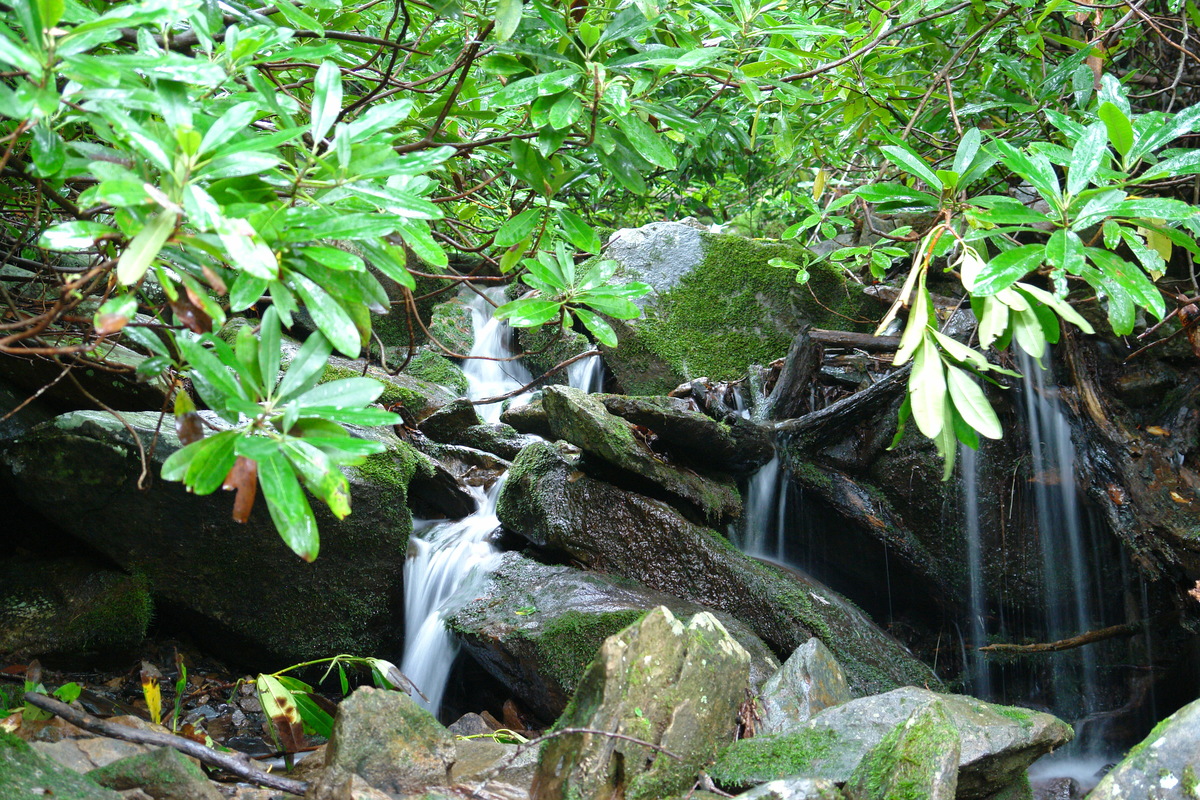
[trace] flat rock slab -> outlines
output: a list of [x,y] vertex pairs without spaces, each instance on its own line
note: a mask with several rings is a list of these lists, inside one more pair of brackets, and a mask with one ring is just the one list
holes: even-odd
[[[670,609],[677,617],[685,618],[710,609],[619,578],[586,572],[569,567],[544,565],[513,552],[505,553],[475,598],[447,621],[470,654],[547,723],[560,715],[605,639],[639,620],[646,612],[661,605]],[[714,614],[751,656],[751,686],[756,690],[773,674],[778,664],[771,651],[748,627],[728,614]]]

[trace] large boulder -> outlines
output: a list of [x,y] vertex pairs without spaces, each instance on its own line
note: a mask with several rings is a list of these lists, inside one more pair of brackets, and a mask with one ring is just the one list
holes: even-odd
[[763,686],[760,697],[761,710],[758,731],[765,734],[778,733],[803,723],[822,710],[849,701],[852,697],[844,672],[831,652],[820,640],[814,637],[793,652],[782,666]]
[[788,571],[743,555],[716,531],[691,523],[667,504],[630,492],[589,476],[551,444],[541,443],[526,447],[516,460],[499,498],[497,513],[503,525],[536,545],[564,553],[587,569],[620,575],[669,594],[732,614],[750,627],[778,653],[790,653],[816,635],[832,652],[845,670],[852,690],[861,695],[913,684],[939,686],[938,677],[844,598],[798,572]]
[[[809,262],[807,251],[792,243],[768,242],[710,233],[682,223],[658,222],[635,229],[621,229],[611,236],[604,255],[620,262],[619,279],[648,283],[654,291],[639,301],[645,314],[638,320],[615,323],[619,344],[615,350],[606,350],[605,359],[624,393],[642,395],[663,394],[689,378],[706,376],[718,381],[740,378],[751,363],[764,364],[786,355],[795,332],[805,320],[822,328],[842,328],[877,314],[877,309],[836,266]],[[808,266],[808,285],[797,285],[794,271],[768,263],[777,258]]]
[[196,763],[176,750],[165,747],[158,747],[147,753],[127,757],[88,772],[87,776],[102,786],[122,792],[133,789],[141,789],[156,800],[222,800],[223,796],[209,780]]
[[[158,413],[122,413],[124,423],[103,412],[80,411],[62,415],[15,440],[0,443],[0,484],[5,492],[23,501],[128,572],[144,577],[161,609],[181,615],[199,641],[248,666],[272,667],[341,652],[392,653],[400,639],[396,627],[402,595],[402,569],[412,521],[406,503],[409,480],[430,468],[426,458],[388,432],[378,433],[389,449],[349,471],[354,513],[338,522],[319,501],[312,502],[322,534],[320,555],[312,564],[301,562],[281,540],[261,499],[245,525],[232,521],[232,498],[222,493],[200,497],[157,477],[164,459],[180,447],[169,419],[161,427]],[[147,454],[148,489],[137,488],[143,469],[133,434],[137,434]]]
[[1197,797],[1200,783],[1200,700],[1196,700],[1159,723],[1143,741],[1132,749],[1119,764],[1108,773],[1088,796],[1092,800],[1132,800],[1136,798],[1152,798],[1156,800],[1186,800]]
[[622,797],[632,800],[655,800],[689,790],[703,766],[711,760],[721,744],[736,732],[738,710],[748,689],[750,656],[710,613],[696,614],[685,626],[663,606],[648,613],[640,623],[606,640],[558,725],[561,729],[580,728],[623,735],[655,745],[673,754],[676,758],[634,742],[593,733],[563,735],[544,743],[531,792],[533,800],[592,799]]
[[954,800],[956,794],[960,753],[959,733],[949,719],[941,703],[934,702],[915,710],[906,721],[899,724],[873,749],[865,756],[846,783],[845,793],[848,800],[898,800],[902,798],[921,798],[925,800]]
[[710,520],[719,520],[737,517],[741,511],[741,503],[736,486],[728,476],[715,473],[706,474],[672,465],[636,436],[633,426],[622,418],[610,413],[599,398],[568,387],[552,386],[545,389],[542,400],[553,436],[567,441],[616,468],[640,477],[669,493],[692,503]]
[[[539,716],[548,721],[559,717],[604,640],[640,619],[649,609],[666,606],[678,617],[691,617],[707,608],[628,581],[562,566],[547,566],[512,552],[505,553],[475,598],[446,621],[470,654]],[[751,687],[756,691],[779,666],[770,650],[746,625],[719,611],[714,615],[751,656]]]
[[991,704],[966,696],[941,694],[917,687],[907,687],[879,695],[857,699],[822,711],[810,720],[784,733],[743,740],[726,749],[712,771],[713,777],[728,788],[738,788],[789,775],[826,778],[840,782],[849,780],[865,757],[901,724],[926,705],[939,704],[958,733],[960,755],[956,798],[986,798],[1010,784],[1022,780],[1029,765],[1039,757],[1070,741],[1074,733],[1070,726],[1050,714]]

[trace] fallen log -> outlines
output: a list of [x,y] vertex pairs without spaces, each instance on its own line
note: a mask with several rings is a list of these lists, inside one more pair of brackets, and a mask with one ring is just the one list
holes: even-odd
[[271,774],[261,769],[246,754],[218,752],[190,739],[162,732],[141,730],[124,725],[103,721],[46,695],[33,691],[25,693],[24,698],[28,703],[58,716],[82,729],[104,736],[142,744],[172,748],[212,766],[223,769],[252,783],[303,797],[309,787],[306,782]]
[[814,329],[808,332],[813,341],[827,347],[837,347],[852,348],[872,352],[891,352],[899,349],[900,337],[894,336],[877,336],[867,333],[862,333],[832,330]]

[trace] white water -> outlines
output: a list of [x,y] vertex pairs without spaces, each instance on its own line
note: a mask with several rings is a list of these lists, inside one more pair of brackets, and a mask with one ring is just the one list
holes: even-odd
[[781,469],[780,458],[776,455],[752,476],[747,487],[742,517],[738,524],[741,549],[746,554],[780,563],[785,562],[785,541],[787,513],[787,473]]
[[[532,374],[517,360],[507,361],[498,359],[510,358],[514,353],[511,344],[512,330],[508,325],[492,317],[493,307],[488,299],[499,304],[504,301],[502,286],[484,291],[487,297],[475,296],[468,305],[472,313],[474,342],[469,354],[472,358],[464,364],[463,371],[469,383],[468,395],[472,400],[503,395],[532,381]],[[484,423],[497,423],[503,408],[503,402],[475,406]],[[513,404],[519,404],[525,395],[513,399]]]
[[967,551],[969,586],[969,634],[971,646],[967,660],[969,666],[972,694],[986,699],[992,695],[990,672],[985,656],[978,649],[988,643],[985,619],[987,598],[982,558],[982,536],[978,495],[978,461],[976,451],[962,444],[959,452],[962,480],[962,509]]
[[567,367],[568,382],[570,387],[579,389],[587,393],[593,393],[601,390],[603,378],[603,365],[600,356],[593,356],[575,362]]

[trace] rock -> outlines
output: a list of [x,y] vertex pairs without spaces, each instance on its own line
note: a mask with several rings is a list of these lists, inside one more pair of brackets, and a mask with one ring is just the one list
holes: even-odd
[[306,800],[395,800],[393,795],[373,787],[359,775],[347,772],[339,768],[328,768],[317,780],[310,784],[305,795]]
[[[503,554],[497,566],[475,598],[447,620],[468,652],[543,720],[551,721],[559,717],[604,640],[640,619],[646,611],[663,605],[682,619],[709,609],[633,583],[564,566],[546,566],[512,552]],[[778,665],[770,650],[750,629],[729,615],[716,613],[718,619],[751,656],[751,687],[757,690]]]
[[760,721],[757,727],[760,734],[778,733],[797,728],[818,712],[853,699],[845,675],[836,659],[826,646],[814,637],[793,652],[782,666],[764,685],[760,694]]
[[660,591],[731,614],[745,623],[777,653],[790,653],[816,635],[831,650],[845,671],[852,690],[859,695],[915,684],[941,685],[932,672],[843,598],[814,580],[743,555],[718,533],[690,522],[669,506],[588,476],[548,442],[528,446],[516,460],[499,498],[497,513],[503,525],[538,546],[563,553],[587,569],[619,575]]
[[[1032,800],[1082,800],[1086,794],[1078,780],[1071,777],[1057,777],[1031,782],[1031,794]],[[989,800],[997,800],[997,798],[989,798]]]
[[[663,394],[687,379],[703,375],[718,381],[740,378],[751,363],[766,364],[786,354],[796,330],[805,319],[820,328],[845,327],[848,319],[875,319],[878,315],[873,302],[847,281],[838,266],[809,263],[807,251],[792,243],[764,242],[700,231],[679,222],[656,222],[637,229],[621,229],[611,236],[604,255],[621,263],[618,280],[647,282],[655,291],[638,301],[645,311],[641,319],[613,324],[620,342],[615,350],[605,349],[605,358],[624,393],[640,395]],[[806,265],[810,276],[807,286],[797,285],[792,271],[769,265],[774,257]]]
[[[491,453],[469,447],[436,443],[422,437],[413,437],[411,441],[422,452],[431,457],[448,476],[453,479],[453,490],[456,501],[456,511],[443,510],[442,516],[453,519],[460,518],[473,512],[478,500],[462,486],[479,486],[490,487],[500,476],[508,471],[511,465],[509,461]],[[421,503],[416,502],[425,486],[414,479],[410,485],[412,497],[410,504],[417,513],[421,513]],[[444,488],[449,489],[449,483]]]
[[463,431],[454,443],[491,453],[510,461],[526,446],[540,439],[539,437],[520,433],[512,426],[502,423],[473,425]]
[[26,432],[36,425],[54,417],[56,412],[39,398],[26,403],[33,391],[27,391],[0,377],[0,440],[14,438]]
[[449,732],[457,736],[489,735],[494,732],[492,728],[481,715],[471,712],[462,716],[448,727]]
[[[515,328],[514,332],[520,351],[524,353],[522,362],[534,376],[540,376],[560,363],[574,356],[591,350],[592,346],[585,335],[569,329],[563,330],[550,326],[543,328],[530,329],[526,328]],[[545,385],[566,385],[569,380],[569,367],[552,375],[545,380]]]
[[468,382],[461,368],[451,360],[436,352],[423,348],[417,352],[404,370],[404,374],[435,384],[457,395],[464,395],[469,390]]
[[736,796],[735,800],[845,800],[845,797],[834,782],[822,779],[800,778],[787,778],[764,783]]
[[466,447],[491,453],[510,461],[526,445],[536,441],[536,437],[522,434],[510,425],[502,423],[483,424],[474,405],[468,399],[460,398],[443,407],[426,418],[420,425],[421,432],[436,442]]
[[[151,489],[137,489],[141,465],[130,433],[107,413],[82,411],[63,415],[16,440],[0,443],[0,481],[28,504],[127,571],[145,576],[158,605],[182,617],[197,640],[250,668],[292,663],[337,652],[372,652],[386,657],[400,640],[395,629],[401,595],[403,560],[412,521],[406,504],[409,480],[429,466],[426,458],[387,431],[373,432],[390,447],[349,472],[354,512],[343,521],[335,520],[322,503],[312,503],[322,533],[320,558],[305,564],[282,542],[260,497],[247,524],[231,520],[232,497],[223,493],[201,497],[188,493],[182,485],[157,479],[163,460],[180,446],[169,422],[161,427],[149,466]],[[148,450],[160,422],[158,414],[123,413]]]
[[856,699],[820,712],[795,731],[743,740],[727,748],[710,772],[714,779],[729,788],[742,788],[766,780],[787,776],[820,777],[840,782],[848,780],[868,752],[877,746],[897,725],[907,720],[916,710],[938,702],[959,733],[960,754],[957,797],[965,800],[987,797],[998,790],[1022,779],[1028,766],[1039,757],[1071,740],[1071,727],[1049,714],[987,703],[966,696],[941,694],[915,687],[907,687],[883,694]]
[[54,742],[34,741],[29,744],[36,751],[79,773],[86,773],[117,761],[151,752],[151,746],[103,737],[88,737],[72,739],[61,739]]
[[750,656],[710,613],[694,615],[685,627],[663,606],[647,614],[640,623],[605,641],[558,725],[562,728],[580,727],[625,734],[664,748],[681,758],[677,761],[647,747],[623,740],[590,734],[562,736],[544,743],[530,794],[536,800],[624,797],[630,800],[654,800],[688,790],[721,743],[734,736],[738,710],[748,686]]
[[900,800],[904,798],[921,798],[925,800],[955,800],[960,754],[959,732],[949,720],[940,702],[933,702],[914,711],[907,720],[896,726],[876,747],[866,754],[846,783],[845,793],[848,800]]
[[1158,724],[1144,740],[1133,748],[1100,782],[1088,796],[1089,800],[1130,800],[1137,798],[1164,800],[1195,798],[1200,787],[1200,746],[1200,700],[1195,700]]
[[451,769],[451,778],[455,784],[475,784],[487,780],[489,787],[489,794],[494,791],[493,782],[499,782],[513,788],[519,788],[528,798],[528,790],[536,768],[538,748],[527,748],[521,751],[518,745],[501,743],[492,737],[469,740],[456,740],[456,760]]
[[428,787],[449,785],[449,770],[455,759],[454,740],[431,714],[402,692],[361,686],[339,705],[326,755],[327,768],[359,776],[372,787],[393,794],[417,793]]
[[3,800],[44,800],[49,797],[59,800],[122,800],[122,796],[116,792],[102,787],[87,777],[77,773],[49,758],[33,751],[27,743],[8,733],[0,730],[0,786],[3,790]]
[[597,396],[608,411],[634,424],[651,429],[672,455],[704,469],[743,472],[751,471],[768,462],[775,453],[768,428],[739,417],[734,417],[725,422],[719,422],[695,409],[694,402],[676,397],[639,397],[607,394]]
[[[457,396],[457,392],[432,381],[404,372],[394,375],[378,367],[370,365],[365,368],[362,359],[355,361],[333,356],[329,360],[320,382],[324,383],[344,378],[366,376],[380,381],[385,387],[377,402],[388,407],[400,404],[411,417],[420,419],[449,403]],[[286,356],[294,354],[286,342],[284,346],[285,366],[287,362]]]
[[129,757],[91,771],[87,776],[100,785],[119,791],[140,788],[156,800],[221,800],[222,796],[196,764],[172,748],[157,748],[148,753]]
[[503,411],[500,418],[502,422],[510,425],[516,430],[522,433],[535,435],[551,441],[554,437],[539,393],[537,397],[529,402],[511,406]]
[[467,398],[459,398],[436,410],[423,419],[418,426],[421,432],[434,441],[452,444],[459,444],[455,440],[461,432],[472,426],[479,425],[482,421],[474,405]]
[[636,437],[630,424],[609,412],[598,398],[570,388],[552,386],[545,389],[542,400],[554,436],[578,446],[587,454],[601,459],[614,467],[644,478],[669,493],[684,499],[695,505],[709,520],[731,519],[741,513],[741,503],[735,484],[726,476],[706,475],[670,465]]
[[0,561],[0,652],[23,659],[54,654],[112,653],[135,648],[143,639],[152,614],[152,603],[144,579],[101,567],[81,558],[42,559],[32,558],[15,558]]

